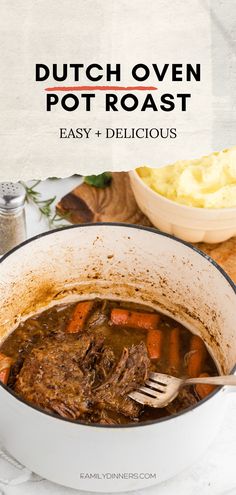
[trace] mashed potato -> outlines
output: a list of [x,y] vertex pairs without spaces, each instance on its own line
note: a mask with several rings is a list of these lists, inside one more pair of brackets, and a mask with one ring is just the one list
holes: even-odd
[[236,147],[212,154],[198,159],[187,161],[179,161],[171,165],[156,169],[144,167],[137,169],[138,174],[147,185],[156,192],[164,196],[169,199],[188,206],[204,208],[217,208],[236,207]]

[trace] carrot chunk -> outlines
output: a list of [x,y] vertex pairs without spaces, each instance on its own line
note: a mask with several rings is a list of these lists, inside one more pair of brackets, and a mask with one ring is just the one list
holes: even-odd
[[[200,399],[202,399],[204,398],[212,392],[216,387],[215,385],[209,384],[201,384],[199,383],[195,385],[195,389]],[[200,374],[200,377],[207,377],[210,375],[207,373],[204,373]]]
[[159,323],[160,317],[159,315],[151,313],[144,313],[132,311],[125,309],[120,308],[116,308],[111,310],[111,323],[114,325],[124,326],[126,327],[142,329],[148,330],[152,330],[156,328],[158,323]]
[[157,329],[153,330],[149,330],[147,336],[147,348],[150,359],[160,359],[161,355],[163,339],[163,334],[161,330]]
[[201,338],[197,335],[193,335],[191,339],[190,346],[190,350],[188,362],[188,375],[193,378],[199,376],[202,370],[206,355],[206,350],[205,345]]
[[87,318],[93,306],[93,301],[80,301],[76,306],[68,325],[66,331],[68,333],[78,333],[82,331]]
[[178,328],[173,328],[170,330],[169,343],[169,350],[168,348],[169,354],[169,367],[174,370],[178,371],[180,367],[180,329]]
[[0,381],[4,384],[6,385],[7,384],[10,372],[10,370],[12,363],[12,359],[9,357],[8,357],[2,353],[0,353]]

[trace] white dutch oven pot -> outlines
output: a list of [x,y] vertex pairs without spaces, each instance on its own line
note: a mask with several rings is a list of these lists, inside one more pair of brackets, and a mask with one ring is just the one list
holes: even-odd
[[[177,319],[202,336],[215,359],[221,372],[232,373],[235,365],[236,348],[235,329],[236,295],[234,285],[224,272],[208,257],[180,241],[150,229],[114,224],[85,225],[56,231],[39,236],[23,244],[2,259],[0,266],[0,339],[4,339],[21,320],[42,309],[66,300],[95,297],[125,299],[150,305]],[[221,387],[200,403],[179,414],[144,425],[120,426],[96,426],[65,420],[43,412],[25,403],[0,384],[0,441],[12,455],[31,470],[52,481],[82,490],[111,492],[131,490],[149,486],[171,477],[185,468],[196,460],[216,435],[226,405],[225,388]]]

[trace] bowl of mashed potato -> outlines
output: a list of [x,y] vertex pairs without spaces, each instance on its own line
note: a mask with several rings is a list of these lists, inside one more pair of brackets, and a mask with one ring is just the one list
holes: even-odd
[[195,160],[183,160],[161,168],[154,168],[142,167],[130,172],[131,185],[137,202],[140,208],[150,220],[154,226],[165,232],[169,233],[189,242],[204,242],[213,243],[222,242],[236,235],[236,146]]

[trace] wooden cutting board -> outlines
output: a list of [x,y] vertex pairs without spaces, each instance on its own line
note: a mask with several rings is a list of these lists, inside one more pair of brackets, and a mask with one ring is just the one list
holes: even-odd
[[[104,189],[99,189],[85,184],[81,184],[61,199],[57,206],[57,210],[59,214],[66,215],[69,221],[75,224],[99,222],[116,222],[131,223],[146,226],[152,226],[149,220],[139,209],[136,202],[131,188],[128,174],[123,172],[112,173],[112,184]],[[202,243],[195,245],[200,249],[209,255],[222,266],[232,279],[236,282],[236,237],[219,244],[208,244]]]

